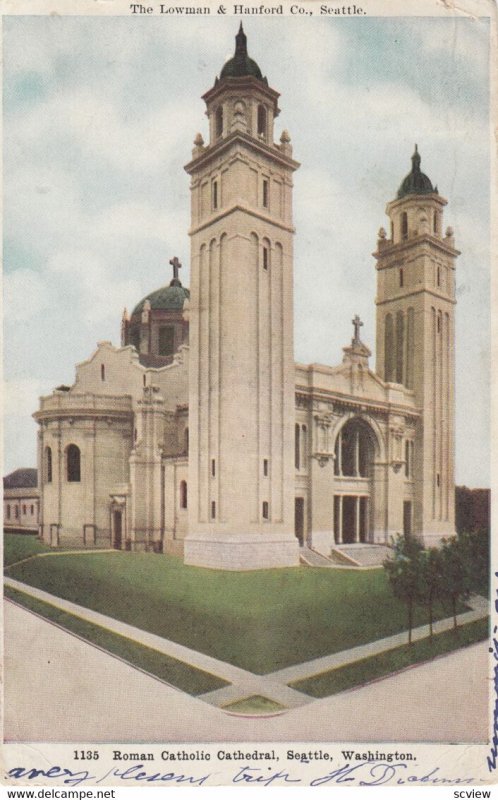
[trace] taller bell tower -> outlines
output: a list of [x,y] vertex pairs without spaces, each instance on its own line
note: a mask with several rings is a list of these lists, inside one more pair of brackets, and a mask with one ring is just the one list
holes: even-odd
[[447,202],[420,169],[421,159],[416,145],[410,173],[405,177],[394,200],[388,203],[386,210],[391,226],[390,239],[382,228],[375,256],[377,260],[377,331],[376,342],[377,358],[376,371],[385,382],[402,384],[413,397],[421,414],[412,453],[408,447],[406,457],[412,461],[414,482],[413,533],[427,546],[438,544],[442,538],[454,535],[454,359],[455,259],[459,254],[454,245],[453,231],[448,227],[443,235],[443,209]]
[[209,123],[209,143],[197,134],[191,160],[185,168],[191,177],[191,261],[189,415],[189,533],[185,542],[185,563],[236,570],[298,565],[298,543],[294,533],[294,444],[295,383],[293,353],[293,260],[292,175],[299,165],[293,158],[289,135],[284,131],[278,144],[273,141],[274,120],[278,114],[278,93],[269,86],[257,64],[248,56],[246,36],[241,26],[237,35],[235,54],[224,66],[213,87],[204,95]]

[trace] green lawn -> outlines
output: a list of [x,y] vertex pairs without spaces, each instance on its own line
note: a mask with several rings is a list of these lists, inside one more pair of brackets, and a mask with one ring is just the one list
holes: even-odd
[[[35,559],[10,568],[7,575],[57,595],[256,673],[262,674],[397,633],[406,628],[406,609],[393,597],[382,569],[365,571],[321,569],[305,567],[237,573],[185,566],[180,558],[163,555],[117,552],[113,553],[71,554]],[[419,609],[415,616],[415,625],[427,622],[423,613]],[[438,617],[447,616],[441,609]]]
[[342,667],[302,680],[291,683],[290,686],[315,698],[322,698],[366,683],[415,664],[420,663],[488,638],[489,634],[489,617],[463,625],[456,630],[451,630],[435,635],[431,643],[429,638],[414,642],[411,646],[405,645]]
[[51,548],[39,541],[35,535],[4,533],[4,565],[8,566],[30,556],[45,552],[51,552]]
[[228,704],[223,706],[223,709],[232,712],[251,715],[259,715],[274,714],[286,708],[277,702],[260,695],[255,695]]
[[9,587],[5,587],[5,596],[97,646],[152,675],[192,695],[197,695],[227,686],[228,682],[150,648],[132,641],[120,635],[58,609],[51,605]]

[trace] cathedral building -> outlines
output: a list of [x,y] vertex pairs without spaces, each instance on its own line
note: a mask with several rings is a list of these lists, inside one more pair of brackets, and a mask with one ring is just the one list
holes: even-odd
[[250,57],[242,26],[236,37],[236,51],[204,96],[209,122],[209,142],[197,134],[187,170],[191,180],[190,291],[182,285],[179,259],[171,258],[173,276],[169,285],[151,293],[122,318],[121,347],[99,341],[95,354],[77,366],[75,383],[42,398],[35,418],[39,425],[40,536],[51,545],[103,546],[181,555],[187,564],[235,570],[327,563],[380,563],[393,536],[405,532],[429,546],[454,533],[454,355],[455,247],[452,229],[443,226],[444,199],[422,171],[416,146],[410,171],[386,209],[391,229],[380,228],[374,254],[377,272],[376,365],[370,366],[371,352],[361,338],[361,319],[353,317],[354,334],[338,366],[295,364],[293,349],[293,172],[298,169],[288,132],[273,141],[279,96]]

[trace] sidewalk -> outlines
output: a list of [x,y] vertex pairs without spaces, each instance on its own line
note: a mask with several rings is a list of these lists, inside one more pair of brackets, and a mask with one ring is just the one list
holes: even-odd
[[[255,695],[260,695],[276,702],[288,709],[314,702],[313,698],[289,687],[288,683],[361,660],[406,643],[407,631],[353,648],[298,664],[264,675],[258,675],[110,617],[50,594],[44,591],[5,576],[5,585],[45,602],[94,624],[223,679],[232,685],[198,696],[206,702],[218,707]],[[489,602],[484,598],[474,595],[468,603],[472,610],[457,616],[459,625],[483,618],[489,613]],[[447,618],[434,623],[435,634],[452,628],[453,618]],[[429,635],[429,625],[424,625],[412,630],[413,641],[425,638]]]
[[488,699],[492,684],[487,680],[489,662],[486,642],[482,642],[373,683],[270,716],[235,715],[174,689],[13,603],[5,600],[5,679],[4,734],[12,753],[16,753],[16,742],[54,742],[135,743],[166,744],[216,742],[226,749],[228,744],[275,742],[345,742],[370,743],[377,748],[379,742],[486,742],[488,730]]

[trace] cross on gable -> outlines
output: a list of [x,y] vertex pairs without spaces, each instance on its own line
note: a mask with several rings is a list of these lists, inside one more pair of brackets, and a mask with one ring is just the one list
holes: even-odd
[[178,271],[182,266],[182,265],[178,258],[176,256],[171,259],[170,259],[169,263],[173,266],[173,278],[178,281],[179,275]]
[[355,315],[352,321],[354,328],[354,336],[353,343],[356,344],[360,343],[360,327],[364,324],[358,315]]

